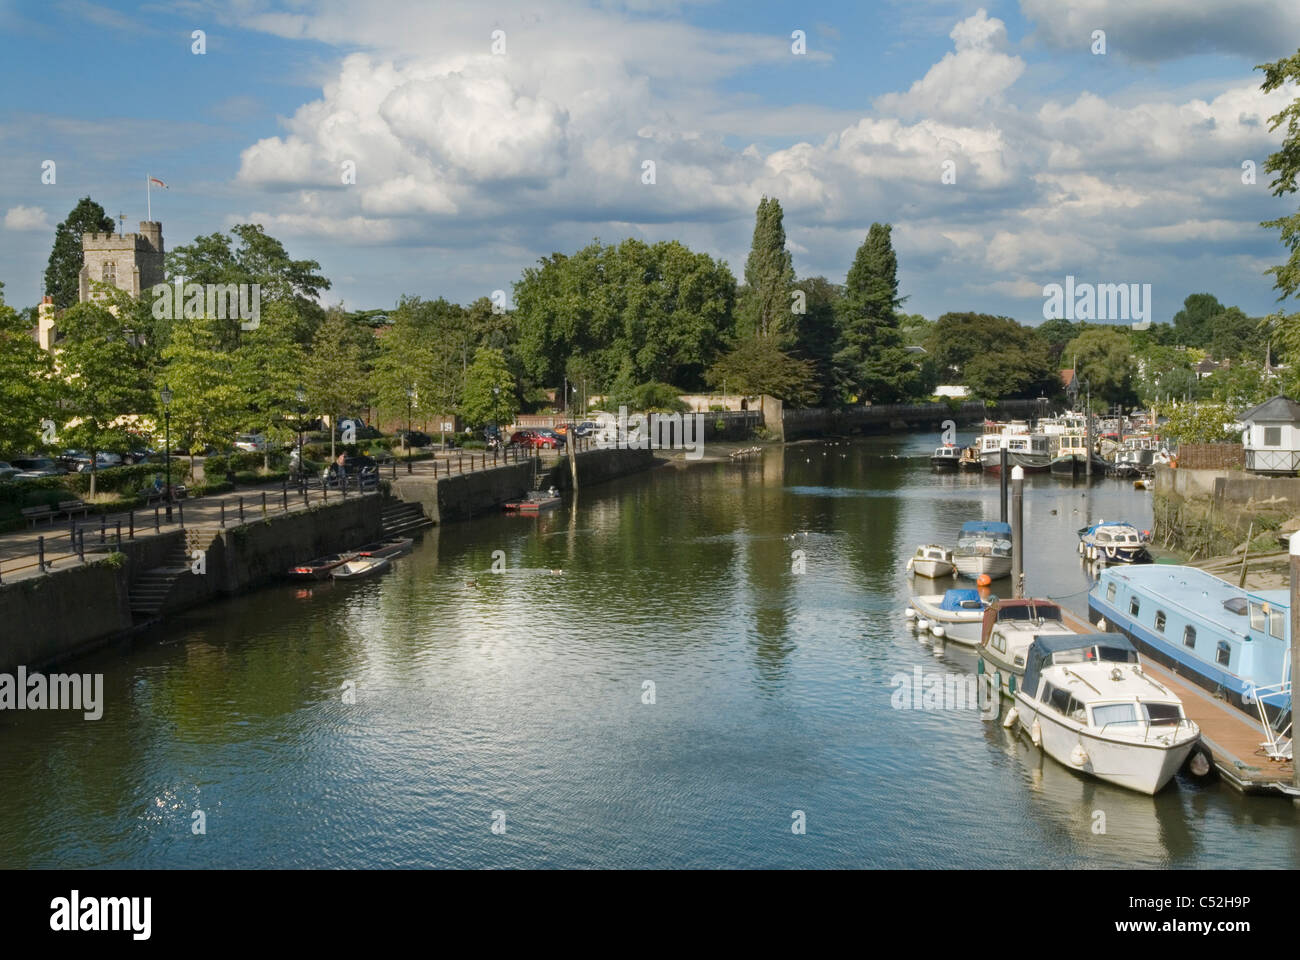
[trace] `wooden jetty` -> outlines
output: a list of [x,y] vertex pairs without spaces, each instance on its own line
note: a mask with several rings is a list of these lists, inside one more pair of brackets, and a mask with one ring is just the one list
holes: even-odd
[[[1266,734],[1256,719],[1212,695],[1195,684],[1182,678],[1143,654],[1141,660],[1143,670],[1168,687],[1181,699],[1187,717],[1197,723],[1201,732],[1201,742],[1209,751],[1215,767],[1226,782],[1246,793],[1273,793],[1300,799],[1300,792],[1293,784],[1293,763],[1270,760],[1264,753]],[[1074,632],[1097,632],[1097,627],[1063,609],[1063,622]]]

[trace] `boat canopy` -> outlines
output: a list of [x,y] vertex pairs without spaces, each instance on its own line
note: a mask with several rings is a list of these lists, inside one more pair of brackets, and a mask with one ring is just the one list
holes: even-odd
[[940,609],[948,611],[977,610],[982,608],[983,604],[977,589],[963,588],[946,590],[943,599],[939,605]]
[[1086,633],[1080,634],[1041,635],[1035,637],[1026,655],[1026,669],[1022,688],[1027,696],[1036,697],[1042,668],[1051,663],[1055,654],[1072,651],[1084,651],[1084,661],[1100,661],[1137,663],[1137,651],[1131,642],[1120,633]]
[[1026,622],[1052,620],[1062,622],[1063,618],[1060,606],[1052,601],[1032,598],[999,599],[985,610],[983,622],[983,636],[987,638],[994,624],[1007,621],[1022,621]]
[[993,521],[970,521],[963,524],[959,536],[970,536],[982,534],[987,534],[1010,540],[1012,531],[1009,523]]

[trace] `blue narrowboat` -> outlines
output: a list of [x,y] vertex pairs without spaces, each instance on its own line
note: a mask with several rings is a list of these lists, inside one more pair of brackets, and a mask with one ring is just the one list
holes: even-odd
[[1257,700],[1272,718],[1290,709],[1290,694],[1278,692],[1283,681],[1290,681],[1289,590],[1246,591],[1193,566],[1159,565],[1107,568],[1089,593],[1089,618],[1094,624],[1104,619],[1107,629],[1125,634],[1141,652],[1244,710],[1254,713]]

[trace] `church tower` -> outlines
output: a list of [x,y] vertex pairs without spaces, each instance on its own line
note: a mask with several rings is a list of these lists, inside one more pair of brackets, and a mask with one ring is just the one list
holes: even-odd
[[164,282],[164,248],[161,223],[156,221],[142,221],[139,225],[139,233],[120,235],[113,233],[87,233],[82,236],[83,266],[79,276],[79,302],[103,298],[103,293],[94,291],[91,283],[100,282],[114,286],[138,298],[154,285]]

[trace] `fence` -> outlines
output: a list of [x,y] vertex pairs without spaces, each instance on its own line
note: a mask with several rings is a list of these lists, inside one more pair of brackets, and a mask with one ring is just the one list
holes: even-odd
[[1216,470],[1240,468],[1246,465],[1246,459],[1241,443],[1200,443],[1198,444],[1180,444],[1178,451],[1178,465],[1180,469],[1212,469]]

